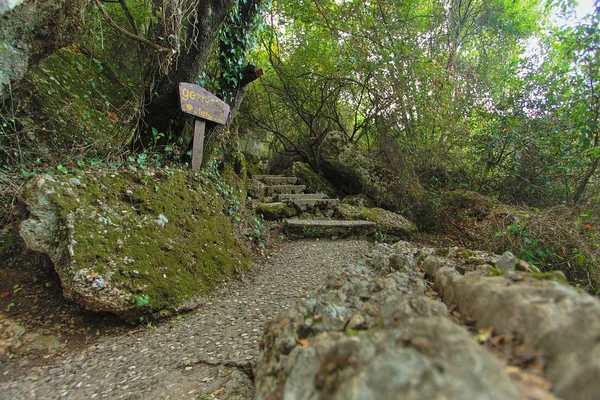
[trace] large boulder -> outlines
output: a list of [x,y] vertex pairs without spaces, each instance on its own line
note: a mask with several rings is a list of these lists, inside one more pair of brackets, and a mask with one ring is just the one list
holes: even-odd
[[337,197],[337,193],[334,187],[324,178],[317,173],[308,164],[298,161],[293,163],[293,164],[288,173],[298,178],[298,183],[306,186],[308,192],[313,193],[322,193],[332,198]]
[[393,246],[379,245],[368,261],[349,266],[342,275],[331,278],[312,298],[298,303],[266,324],[262,351],[255,370],[256,399],[422,399],[430,398],[467,399],[520,399],[519,392],[512,383],[503,365],[475,342],[466,330],[447,319],[447,310],[444,305],[425,296],[426,287],[418,268],[418,260],[426,254],[406,243],[401,242]]
[[49,255],[61,280],[64,296],[89,311],[113,313],[129,322],[136,322],[151,315],[166,315],[196,306],[201,296],[205,294],[219,281],[246,267],[249,261],[234,238],[230,220],[224,213],[224,202],[213,182],[203,174],[179,171],[155,172],[150,171],[81,173],[76,176],[41,176],[28,183],[21,199],[28,205],[30,217],[20,225],[20,233],[29,248]]
[[330,181],[344,193],[352,195],[362,193],[370,197],[379,206],[394,211],[411,209],[417,181],[411,181],[395,174],[384,165],[380,164],[372,157],[366,154],[354,144],[349,142],[345,134],[341,132],[333,131],[326,135],[318,149],[319,168]]
[[84,27],[84,13],[89,0],[61,0],[49,1],[17,0],[7,1],[1,0],[0,5],[0,39],[4,47],[0,53],[0,95],[6,94],[12,86],[24,76],[29,66],[36,64],[59,49],[74,43]]

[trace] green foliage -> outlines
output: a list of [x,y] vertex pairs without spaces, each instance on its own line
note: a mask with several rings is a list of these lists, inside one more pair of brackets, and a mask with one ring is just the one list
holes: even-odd
[[264,249],[266,246],[265,242],[266,238],[266,227],[263,219],[255,215],[252,215],[251,220],[251,234],[248,235],[248,240],[257,244],[259,248]]
[[416,207],[412,214],[414,215],[415,222],[420,231],[430,233],[439,231],[440,227],[440,214],[441,200],[443,193],[439,191],[429,191],[422,194]]
[[139,308],[143,307],[149,304],[150,300],[150,299],[149,295],[139,295],[137,296],[136,297],[136,307]]
[[219,32],[219,42],[207,65],[203,70],[198,81],[199,85],[205,87],[220,97],[225,101],[232,104],[243,76],[243,73],[251,58],[252,53],[258,44],[258,35],[265,30],[264,20],[265,10],[271,7],[271,1],[255,0],[235,0],[234,4]]
[[450,172],[468,173],[469,182],[461,182],[474,186],[481,176],[481,165],[473,165],[480,157],[473,141],[471,118],[479,110],[485,115],[494,114],[508,83],[518,82],[519,55],[524,51],[523,41],[538,30],[543,16],[540,1],[507,2],[498,0],[482,2],[441,1],[437,2],[398,2],[389,0],[376,2],[319,0],[311,2],[281,1],[275,2],[271,26],[266,30],[256,57],[270,63],[272,67],[250,95],[252,107],[245,108],[243,117],[255,130],[257,125],[272,142],[272,149],[278,152],[298,154],[306,161],[315,166],[315,153],[324,134],[331,130],[339,130],[368,150],[381,150],[384,159],[394,161],[393,147],[397,147],[406,159],[400,170],[408,165],[417,170],[428,168],[437,160],[444,160]]
[[324,229],[321,227],[306,227],[304,228],[303,229],[303,236],[307,238],[318,238],[322,237],[324,233]]
[[1,254],[13,246],[14,246],[15,242],[16,233],[13,230],[9,230],[4,233],[0,239],[0,254]]
[[518,210],[511,208],[504,208],[493,218],[487,221],[485,225],[490,228],[494,226],[493,221],[498,223],[494,229],[486,230],[490,236],[490,240],[488,249],[499,254],[505,251],[511,251],[520,258],[538,267],[543,272],[562,271],[569,281],[578,286],[595,293],[600,287],[600,277],[597,267],[597,260],[600,254],[600,241],[595,229],[598,221],[590,210],[584,213],[575,213],[568,208],[559,206],[543,210],[522,208]]
[[511,224],[507,226],[507,230],[495,233],[495,239],[504,235],[511,235],[515,237],[516,242],[521,244],[521,248],[513,249],[518,257],[535,266],[545,266],[556,260],[560,260],[562,258],[545,245],[544,238],[536,231],[528,227],[527,220],[532,216],[528,213],[523,213],[523,219],[518,223]]

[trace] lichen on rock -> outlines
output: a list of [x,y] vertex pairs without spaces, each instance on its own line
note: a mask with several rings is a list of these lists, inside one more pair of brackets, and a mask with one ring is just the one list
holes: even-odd
[[106,171],[94,173],[82,173],[77,176],[52,177],[47,175],[35,178],[26,188],[23,198],[32,216],[21,224],[20,232],[29,248],[49,254],[61,279],[65,296],[90,311],[113,313],[130,322],[136,322],[142,317],[153,315],[168,315],[179,310],[192,308],[217,282],[248,266],[249,259],[235,239],[230,221],[223,213],[224,203],[212,181],[201,173],[178,171],[151,171],[123,172]]

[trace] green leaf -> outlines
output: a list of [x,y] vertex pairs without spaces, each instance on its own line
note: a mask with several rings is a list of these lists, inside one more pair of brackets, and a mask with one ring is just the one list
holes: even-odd
[[139,308],[140,308],[147,305],[149,303],[150,299],[149,295],[138,295],[136,298],[136,307]]

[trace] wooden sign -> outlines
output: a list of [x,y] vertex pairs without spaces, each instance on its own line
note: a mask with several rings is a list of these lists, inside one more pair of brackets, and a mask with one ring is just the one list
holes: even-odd
[[182,111],[200,118],[222,124],[226,123],[230,110],[230,106],[208,91],[200,86],[188,83],[179,83],[180,105]]
[[211,121],[220,124],[225,124],[230,112],[230,106],[208,91],[200,86],[183,82],[179,84],[179,96],[181,111],[198,117],[195,121],[193,145],[192,150],[192,170],[199,170],[202,162],[202,157],[205,127],[205,120]]

